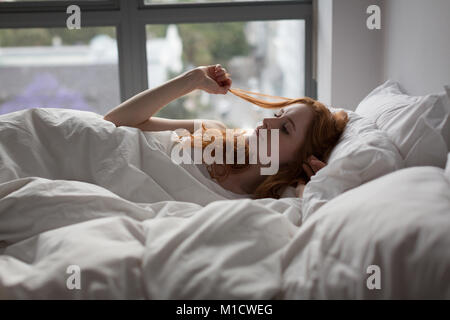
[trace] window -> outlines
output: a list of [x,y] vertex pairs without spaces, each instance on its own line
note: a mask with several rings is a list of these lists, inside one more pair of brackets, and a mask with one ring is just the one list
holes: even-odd
[[[232,74],[233,86],[263,93],[290,97],[307,96],[315,97],[311,68],[312,0],[241,1],[189,0],[93,0],[73,1],[59,0],[35,1],[17,0],[0,3],[0,75],[2,83],[7,83],[11,89],[0,88],[0,114],[16,108],[56,106],[88,110],[103,114],[124,100],[143,90],[157,86],[169,79],[195,66],[220,63]],[[203,92],[195,91],[173,102],[161,110],[158,115],[175,118],[192,117],[219,119],[231,126],[244,127],[253,127],[258,120],[268,113],[232,95],[211,95]],[[81,11],[81,30],[69,30],[65,28],[68,15],[65,8],[70,4],[80,5]],[[37,84],[47,86],[39,100],[32,92]]]
[[[234,87],[260,92],[268,92],[275,95],[289,97],[297,97],[304,96],[304,58],[305,36],[303,20],[269,20],[265,21],[160,25],[147,25],[147,46],[148,80],[150,88],[156,87],[176,75],[198,65],[220,63],[231,73]],[[230,127],[254,128],[263,117],[272,115],[273,111],[262,109],[232,95],[212,95],[205,92],[195,91],[174,101],[159,111],[158,116],[170,118],[204,118],[221,120]]]
[[[148,5],[155,4],[164,4],[183,3],[190,3],[194,2],[198,3],[211,2],[230,2],[245,1],[249,1],[247,0],[144,0],[144,4]],[[249,0],[252,1],[257,1],[255,0]],[[262,0],[265,1],[269,1],[267,0]],[[23,0],[21,1],[25,1],[27,0]]]
[[70,30],[63,28],[38,28],[0,29],[0,36],[0,111],[0,115],[26,108],[43,107],[68,108],[90,111],[102,114],[107,112],[111,107],[120,103],[117,44],[115,38],[115,29],[111,27],[88,27],[78,30]]

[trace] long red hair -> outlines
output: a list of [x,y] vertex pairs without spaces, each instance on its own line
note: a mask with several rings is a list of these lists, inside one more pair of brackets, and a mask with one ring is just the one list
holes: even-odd
[[[256,189],[252,198],[279,198],[285,189],[289,186],[296,186],[299,180],[303,180],[306,184],[309,180],[301,165],[307,162],[307,158],[311,155],[313,155],[323,162],[326,162],[332,150],[337,143],[348,121],[348,114],[343,110],[333,113],[322,103],[309,97],[298,98],[294,99],[257,93],[236,88],[228,90],[233,94],[263,108],[275,109],[295,104],[305,104],[313,110],[314,116],[311,124],[307,131],[304,143],[298,152],[297,161],[280,167],[277,173],[273,175],[269,175]],[[246,141],[245,146],[245,164],[237,164],[235,160],[234,164],[227,164],[225,160],[225,151],[223,164],[214,163],[209,165],[206,165],[211,177],[220,181],[226,178],[230,173],[242,171],[249,167],[249,161],[248,144]],[[274,98],[283,100],[278,102],[271,102],[253,97],[249,96],[249,94]],[[245,133],[237,131],[233,142],[236,160],[237,144],[236,142],[239,135]],[[214,136],[211,140],[202,140],[202,150],[214,140]],[[222,132],[223,150],[225,150],[226,142],[226,134],[224,129]],[[193,135],[191,135],[191,146],[194,146],[194,142]],[[202,132],[206,129],[202,123]]]

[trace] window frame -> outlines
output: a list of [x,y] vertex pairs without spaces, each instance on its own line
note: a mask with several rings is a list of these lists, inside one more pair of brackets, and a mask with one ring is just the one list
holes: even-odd
[[316,98],[316,86],[313,77],[312,35],[313,17],[312,0],[249,1],[158,4],[144,4],[144,0],[72,0],[70,1],[56,1],[16,2],[0,3],[0,28],[29,28],[66,27],[67,14],[66,10],[69,5],[79,5],[81,10],[81,27],[115,26],[118,51],[118,57],[120,96],[123,101],[148,88],[147,60],[146,47],[146,24],[206,23],[240,21],[300,19],[305,20],[305,86],[304,91],[306,96]]

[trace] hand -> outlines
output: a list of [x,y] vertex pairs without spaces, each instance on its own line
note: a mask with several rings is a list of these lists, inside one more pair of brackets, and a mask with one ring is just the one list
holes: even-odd
[[230,74],[226,72],[226,69],[219,64],[207,66],[202,66],[195,68],[203,72],[197,88],[212,94],[226,94],[231,86],[232,82],[231,78],[229,78]]
[[321,169],[326,166],[326,163],[321,161],[314,156],[312,154],[308,159],[308,163],[303,163],[303,168],[309,179],[314,175]]
[[[314,156],[310,156],[308,159],[308,163],[303,163],[303,168],[309,179],[314,175],[321,169],[326,166],[326,163],[319,160]],[[306,182],[302,179],[300,179],[297,184],[296,191],[296,195],[301,198],[303,196],[303,192],[306,186]]]

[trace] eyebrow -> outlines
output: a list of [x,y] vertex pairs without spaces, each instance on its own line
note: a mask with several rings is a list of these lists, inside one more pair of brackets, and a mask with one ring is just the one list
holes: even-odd
[[[295,131],[296,131],[296,127],[294,122],[293,121],[289,116],[285,116],[292,125]],[[281,112],[281,115],[280,116],[286,113],[286,112],[285,108],[281,108],[278,112]]]
[[294,128],[295,131],[296,129],[296,128],[295,124],[291,118],[287,116],[286,115],[287,118],[290,122]]

